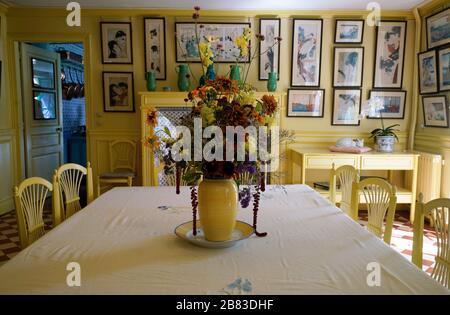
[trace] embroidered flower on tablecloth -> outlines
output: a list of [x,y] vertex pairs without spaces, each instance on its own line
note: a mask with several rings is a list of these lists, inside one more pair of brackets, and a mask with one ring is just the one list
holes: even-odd
[[238,295],[247,294],[251,293],[252,289],[252,285],[250,281],[247,279],[243,280],[242,278],[237,278],[235,281],[227,285],[222,291],[227,294],[232,295]]

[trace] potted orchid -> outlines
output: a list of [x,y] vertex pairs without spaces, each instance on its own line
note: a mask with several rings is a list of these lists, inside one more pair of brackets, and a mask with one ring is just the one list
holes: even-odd
[[370,138],[373,138],[375,142],[377,147],[377,151],[389,153],[394,151],[395,141],[398,141],[398,137],[396,133],[399,130],[395,128],[401,125],[397,124],[391,125],[386,127],[383,120],[383,113],[385,106],[382,98],[378,97],[373,98],[369,99],[366,105],[366,114],[371,117],[379,117],[381,122],[381,128],[377,128],[371,131]]

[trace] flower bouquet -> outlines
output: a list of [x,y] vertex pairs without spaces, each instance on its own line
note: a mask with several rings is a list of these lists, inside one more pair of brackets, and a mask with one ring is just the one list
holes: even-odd
[[[219,75],[213,79],[205,75],[205,70],[213,65],[214,56],[210,44],[214,39],[210,38],[201,43],[197,36],[198,51],[204,70],[198,87],[187,93],[185,102],[192,107],[191,111],[183,117],[181,126],[177,126],[175,133],[166,128],[146,139],[147,144],[151,146],[159,160],[163,163],[165,175],[174,175],[176,180],[176,194],[180,192],[180,181],[190,186],[193,215],[193,236],[197,234],[197,208],[199,208],[200,220],[206,239],[214,241],[225,241],[230,238],[234,227],[238,199],[244,208],[248,206],[253,198],[253,231],[258,236],[268,235],[257,231],[257,216],[261,191],[265,190],[267,172],[275,171],[278,165],[279,128],[273,125],[278,109],[278,103],[273,95],[265,95],[259,99],[255,95],[256,89],[245,81],[251,64],[249,64],[243,80],[235,80]],[[238,59],[250,53],[251,48],[250,44],[251,30],[246,28],[242,35],[234,39],[239,51]],[[148,112],[148,123],[154,128],[157,124],[157,113],[154,109]],[[196,21],[199,17],[199,8],[196,8],[193,17]],[[256,39],[264,40],[259,34]]]

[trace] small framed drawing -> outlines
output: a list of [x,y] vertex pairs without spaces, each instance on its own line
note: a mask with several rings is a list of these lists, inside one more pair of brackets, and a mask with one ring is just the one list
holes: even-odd
[[406,91],[376,91],[372,90],[369,94],[369,99],[378,98],[382,100],[383,107],[379,111],[371,113],[369,111],[368,118],[371,119],[404,119],[406,95]]
[[377,26],[375,61],[374,71],[373,88],[393,88],[398,89],[402,87],[402,81],[404,61],[404,55],[406,40],[406,29],[407,23],[404,21],[381,21],[379,26]]
[[34,120],[52,120],[56,119],[56,100],[54,92],[41,91],[33,90],[33,106]]
[[448,120],[448,115],[445,96],[423,96],[422,100],[423,104],[424,118],[424,125],[428,127],[436,127],[447,128],[449,127]]
[[363,72],[364,56],[364,47],[334,47],[334,60],[333,83],[333,87],[361,87],[362,85]]
[[322,19],[293,19],[292,52],[291,86],[320,87],[321,54],[322,46]]
[[132,37],[131,22],[101,22],[101,31],[102,53],[102,64],[133,64],[132,51]]
[[[212,22],[208,23],[198,23],[198,37],[201,42],[206,42],[209,37],[217,39],[211,43],[211,49],[214,55],[214,63],[226,63],[243,62],[247,63],[250,62],[250,54],[240,57],[240,52],[239,48],[235,43],[235,39],[243,34],[245,30],[251,28],[251,23],[217,23]],[[176,62],[201,62],[196,42],[196,23],[188,22],[175,22],[175,32]]]
[[419,88],[420,94],[434,93],[438,92],[437,71],[436,61],[437,61],[436,57],[436,53],[435,49],[430,51],[424,52],[418,54],[419,72]]
[[268,80],[268,76],[270,72],[277,72],[277,78],[279,79],[280,48],[276,38],[280,36],[280,19],[272,19],[260,18],[260,34],[264,36],[264,40],[259,42],[259,50],[261,54],[259,57],[259,80]]
[[133,72],[103,72],[103,84],[104,104],[104,108],[105,112],[135,112],[134,103],[134,94]]
[[450,90],[450,47],[448,48],[442,49],[438,51],[438,55],[439,63],[438,61],[439,69],[439,91],[446,91]]
[[304,89],[288,89],[287,104],[288,104],[287,113],[287,117],[304,117],[319,118],[324,116],[324,105],[325,89],[314,89],[310,90]]
[[144,18],[144,34],[145,38],[144,43],[145,60],[146,72],[153,71],[155,74],[156,80],[166,80],[166,55],[165,26],[165,18],[161,18]]
[[337,44],[347,44],[345,43],[361,44],[363,40],[364,26],[364,20],[340,20],[336,20],[335,32],[335,36],[334,43]]
[[333,105],[332,118],[332,125],[346,125],[359,126],[360,122],[359,118],[361,105],[361,89],[334,89]]
[[428,49],[434,48],[440,46],[450,43],[450,8],[448,8],[426,18],[427,41],[427,45]]

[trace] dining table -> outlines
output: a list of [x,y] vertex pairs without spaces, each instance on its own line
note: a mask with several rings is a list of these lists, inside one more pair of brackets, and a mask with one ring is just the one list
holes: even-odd
[[[208,248],[197,246],[177,236],[174,231],[178,225],[192,221],[191,192],[189,187],[181,187],[180,195],[175,193],[175,187],[117,187],[105,193],[23,250],[0,268],[0,294],[135,294],[202,295],[240,294],[248,295],[339,294],[450,294],[448,290],[383,241],[367,230],[307,185],[268,185],[261,195],[258,217],[258,232],[268,232],[266,237],[252,235],[227,248]],[[237,220],[253,224],[253,209],[251,204],[246,208],[238,208]],[[79,277],[78,281],[73,282],[73,277]]]

